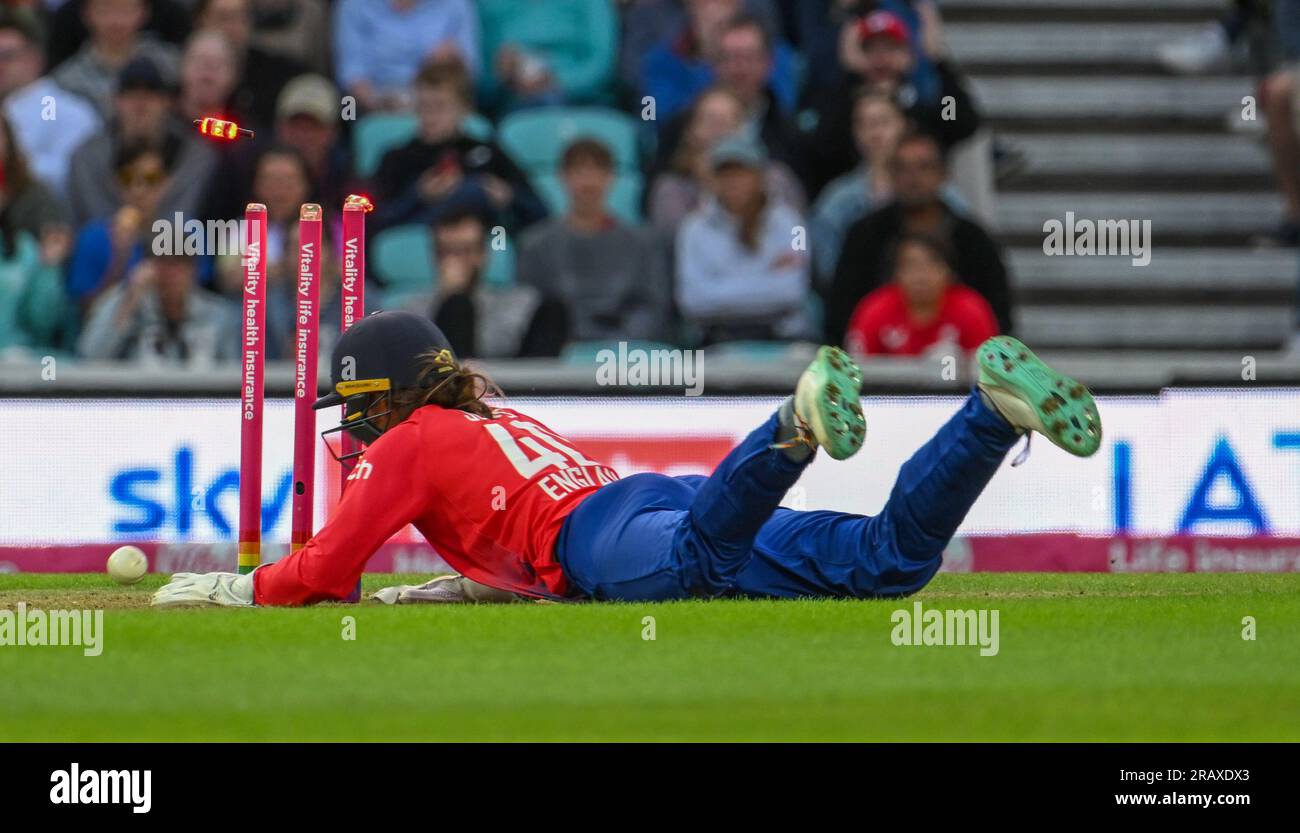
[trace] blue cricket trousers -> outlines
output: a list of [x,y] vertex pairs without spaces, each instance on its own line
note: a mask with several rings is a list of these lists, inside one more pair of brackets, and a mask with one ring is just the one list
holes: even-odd
[[828,511],[797,511],[778,506],[787,490],[796,483],[807,463],[796,463],[770,446],[775,440],[778,422],[775,414],[727,455],[710,477],[638,474],[604,486],[587,498],[567,518],[556,544],[557,558],[568,580],[589,598],[613,600],[660,600],[728,595],[763,597],[885,597],[911,594],[927,584],[940,567],[943,549],[1019,435],[973,391],[961,409],[904,464],[882,513],[870,516]]

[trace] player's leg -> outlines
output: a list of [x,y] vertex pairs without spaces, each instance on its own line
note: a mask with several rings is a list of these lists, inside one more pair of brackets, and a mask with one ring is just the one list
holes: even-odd
[[828,511],[800,512],[780,509],[764,527],[755,544],[753,557],[737,578],[737,590],[743,594],[765,596],[882,596],[912,593],[929,581],[940,566],[942,551],[1020,434],[974,391],[964,404],[901,468],[889,498],[879,515],[873,517]]
[[801,378],[794,398],[732,450],[708,478],[673,478],[640,474],[603,487],[581,503],[566,522],[555,550],[566,575],[586,594],[599,598],[637,599],[719,595],[731,589],[737,573],[748,559],[756,535],[820,446],[841,460],[857,451],[866,433],[858,400],[861,376],[846,354],[836,348],[823,348]]
[[885,508],[875,517],[829,512],[778,511],[756,539],[754,556],[736,580],[740,593],[781,596],[815,595],[890,596],[913,592],[926,584],[939,568],[944,548],[1020,434],[1031,429],[1045,435],[1055,444],[1078,456],[1091,456],[1100,444],[1101,426],[1091,395],[1079,384],[1046,366],[1017,340],[1000,335],[980,347],[981,380],[961,409],[903,465]]
[[730,591],[740,570],[750,558],[756,536],[805,469],[819,446],[836,459],[845,459],[861,448],[866,428],[859,402],[861,372],[841,349],[824,346],[801,377],[794,396],[727,455],[710,476],[699,485],[675,544],[692,595],[714,596]]

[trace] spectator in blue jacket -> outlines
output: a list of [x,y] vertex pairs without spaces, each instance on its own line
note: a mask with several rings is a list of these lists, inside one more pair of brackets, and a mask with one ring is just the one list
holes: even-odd
[[[116,152],[113,178],[120,204],[113,212],[82,227],[76,238],[67,276],[67,288],[70,296],[85,311],[95,299],[121,282],[144,258],[151,247],[157,221],[174,222],[174,215],[165,213],[161,206],[176,173],[176,150],[174,146],[136,142],[121,146]],[[211,278],[211,261],[203,257],[200,261],[200,275],[205,283]]]
[[469,0],[339,0],[334,10],[333,29],[336,70],[340,88],[354,97],[362,110],[404,110],[410,107],[410,87],[421,67],[431,59],[458,56],[472,74],[478,73],[480,65],[478,18]]
[[[741,128],[760,140],[769,156],[801,176],[805,169],[805,156],[798,151],[802,141],[782,103],[773,83],[774,45],[765,28],[757,18],[743,14],[726,22],[721,32],[717,57],[717,89],[727,92],[741,105]],[[667,161],[676,155],[691,116],[691,107],[673,117],[663,128],[657,148],[656,170],[662,169]],[[707,88],[696,99],[708,94]]]
[[[737,78],[752,71],[751,64],[760,63],[766,67],[765,85],[780,112],[788,114],[793,111],[798,95],[794,53],[786,44],[773,42],[772,36],[757,19],[743,14],[743,0],[687,0],[688,25],[670,39],[660,44],[646,55],[641,72],[641,93],[654,98],[657,124],[665,125],[723,75]],[[750,25],[762,28],[763,49],[759,50],[745,44],[739,44],[724,56],[724,36]]]

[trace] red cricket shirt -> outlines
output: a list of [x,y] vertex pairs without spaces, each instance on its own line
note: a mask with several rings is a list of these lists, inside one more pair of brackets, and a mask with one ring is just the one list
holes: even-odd
[[948,287],[941,301],[938,314],[931,322],[921,324],[911,319],[902,289],[894,282],[869,293],[855,308],[845,338],[845,346],[850,352],[860,354],[920,355],[936,343],[955,343],[964,351],[971,351],[988,338],[999,333],[996,319],[990,307],[981,295],[964,285],[954,284]]
[[411,522],[457,572],[483,584],[536,596],[564,596],[567,583],[555,558],[554,545],[565,518],[588,494],[619,477],[614,470],[589,458],[545,426],[511,409],[496,409],[491,419],[437,406],[424,406],[382,435],[357,461],[343,496],[327,523],[302,549],[254,573],[255,601],[263,605],[299,605],[348,597],[367,562],[380,545]]

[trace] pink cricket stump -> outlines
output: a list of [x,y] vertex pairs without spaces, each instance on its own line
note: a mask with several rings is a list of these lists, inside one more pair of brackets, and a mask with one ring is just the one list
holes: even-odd
[[[341,333],[346,331],[365,314],[364,288],[366,268],[365,214],[374,208],[366,197],[350,194],[344,201],[342,226],[343,232],[343,258],[341,300]],[[341,438],[341,456],[357,452],[356,441],[344,431]],[[353,464],[351,459],[343,461],[341,489],[345,489]],[[346,405],[343,413],[346,417]]]
[[316,415],[312,406],[317,394],[318,380],[319,303],[323,212],[320,205],[308,203],[300,206],[295,345],[293,475],[291,552],[301,549],[312,536],[315,491]]
[[238,572],[247,573],[259,566],[261,551],[261,485],[264,393],[266,267],[267,209],[263,204],[251,203],[246,206],[245,219],[242,337],[241,426]]
[[[365,314],[365,301],[364,296],[366,265],[365,215],[374,209],[370,200],[363,196],[352,194],[344,200],[342,225],[343,245],[343,258],[341,300],[341,333],[348,329]],[[347,432],[343,432],[340,443],[341,456],[354,453],[358,450],[356,442]],[[341,466],[340,498],[346,489],[348,479],[353,468],[353,459],[344,459]],[[361,586],[359,581],[348,601],[359,601],[361,592]],[[343,409],[346,417],[346,404]]]

